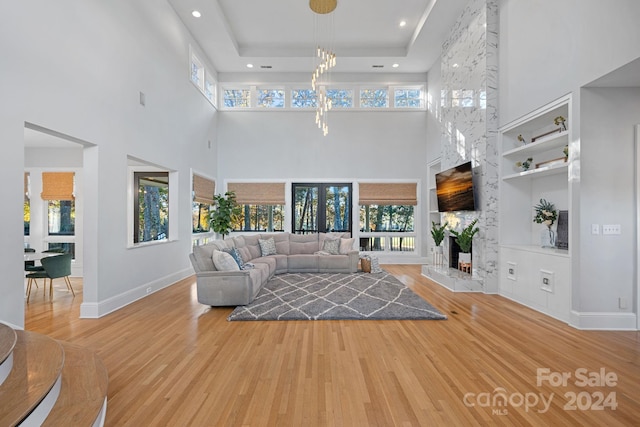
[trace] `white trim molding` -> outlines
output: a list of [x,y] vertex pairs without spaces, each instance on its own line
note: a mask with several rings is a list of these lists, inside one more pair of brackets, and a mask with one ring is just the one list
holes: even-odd
[[579,312],[572,310],[571,315],[570,325],[578,329],[585,330],[600,330],[623,331],[633,331],[637,330],[637,317],[635,313],[598,312]]

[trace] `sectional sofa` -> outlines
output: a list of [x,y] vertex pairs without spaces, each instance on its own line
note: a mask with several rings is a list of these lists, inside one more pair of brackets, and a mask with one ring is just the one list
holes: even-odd
[[200,303],[212,306],[232,306],[249,304],[273,275],[290,272],[303,273],[356,273],[360,253],[354,249],[354,239],[347,233],[329,233],[295,234],[283,232],[238,236],[221,240],[215,240],[204,245],[194,247],[190,257],[197,279],[197,298]]

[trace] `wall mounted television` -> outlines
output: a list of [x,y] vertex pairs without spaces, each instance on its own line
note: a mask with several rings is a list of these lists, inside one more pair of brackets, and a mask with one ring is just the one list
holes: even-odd
[[464,211],[476,211],[474,192],[472,165],[470,161],[435,174],[438,209],[439,212]]

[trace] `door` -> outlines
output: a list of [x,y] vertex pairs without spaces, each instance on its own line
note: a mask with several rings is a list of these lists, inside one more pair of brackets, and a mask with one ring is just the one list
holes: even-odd
[[292,183],[293,198],[292,231],[298,234],[333,231],[338,232],[351,232],[352,228],[351,214],[352,204],[351,195],[353,186],[349,183]]

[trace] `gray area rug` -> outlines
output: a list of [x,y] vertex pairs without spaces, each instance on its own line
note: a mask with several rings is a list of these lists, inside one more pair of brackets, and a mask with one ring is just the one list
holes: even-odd
[[388,319],[392,320],[421,319],[447,319],[444,315],[386,271],[374,274],[366,273],[345,274],[341,273],[288,273],[275,276],[261,289],[253,302],[245,306],[238,306],[228,317],[228,321],[247,320],[327,320]]

